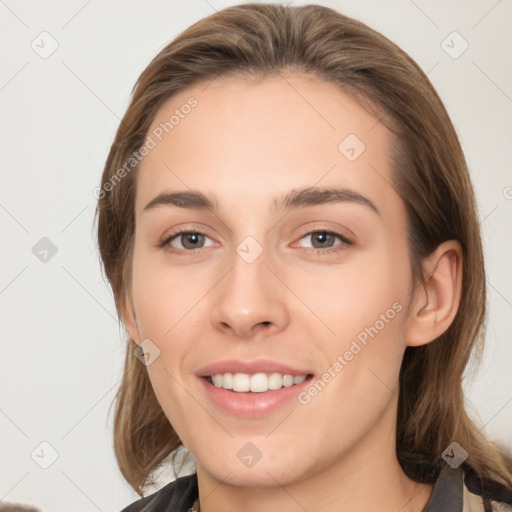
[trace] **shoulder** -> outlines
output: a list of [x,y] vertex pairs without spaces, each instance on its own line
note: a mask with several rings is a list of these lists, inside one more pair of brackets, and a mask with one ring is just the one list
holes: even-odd
[[477,512],[481,511],[504,512],[512,512],[512,495],[510,491],[495,482],[491,481],[484,483],[475,476],[472,471],[464,473],[463,498],[464,505],[463,512]]
[[194,500],[198,497],[197,477],[196,473],[178,478],[163,487],[154,493],[138,500],[122,510],[121,512],[186,512],[192,507]]
[[449,510],[455,512],[512,512],[512,495],[509,490],[493,482],[480,480],[472,471],[465,471],[460,467],[455,469],[447,466],[441,469],[436,481],[429,501],[422,512],[437,512]]
[[463,501],[464,505],[463,512],[482,512],[486,511],[499,512],[512,512],[512,506],[504,502],[492,500],[492,499],[487,501],[487,508],[481,495],[472,493],[464,485]]

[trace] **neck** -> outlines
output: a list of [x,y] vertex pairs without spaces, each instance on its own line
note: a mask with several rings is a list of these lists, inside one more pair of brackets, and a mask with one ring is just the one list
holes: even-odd
[[434,485],[417,483],[407,477],[401,468],[395,454],[395,438],[394,407],[389,416],[390,422],[384,421],[382,425],[376,425],[369,434],[339,460],[334,464],[302,480],[282,483],[275,479],[275,486],[240,486],[230,485],[228,474],[224,480],[215,478],[197,461],[197,471],[200,502],[200,512],[238,512],[242,510],[249,512],[264,510],[270,512],[297,512],[305,509],[311,512],[367,511],[392,512],[420,512],[428,501]]

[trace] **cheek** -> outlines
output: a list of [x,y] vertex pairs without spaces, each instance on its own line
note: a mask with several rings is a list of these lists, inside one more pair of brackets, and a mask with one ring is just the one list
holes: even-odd
[[323,365],[327,373],[320,379],[329,382],[328,389],[317,402],[319,409],[332,410],[332,403],[345,403],[344,411],[356,411],[363,416],[376,411],[389,400],[391,391],[395,390],[405,347],[405,336],[407,321],[407,309],[411,282],[408,269],[407,252],[399,250],[389,244],[374,251],[358,255],[350,265],[340,266],[335,273],[329,268],[324,275],[304,276],[297,280],[296,287],[304,301],[309,305],[321,322],[310,322],[311,316],[296,319],[315,344],[315,350],[321,353]]
[[141,254],[134,253],[133,276],[133,300],[141,332],[144,337],[160,339],[166,339],[172,335],[173,330],[180,328],[197,318],[195,314],[190,315],[215,282],[211,275],[203,273],[192,272],[191,267],[166,265],[160,257],[156,258],[141,251]]
[[[318,315],[334,332],[315,337],[311,331],[309,338],[315,341],[315,351],[322,353],[324,371],[300,398],[304,408],[304,423],[314,417],[314,424],[328,425],[334,436],[343,431],[344,440],[330,448],[342,451],[348,446],[355,444],[379,420],[398,394],[398,377],[405,347],[406,304],[408,279],[404,272],[397,273],[392,259],[384,259],[379,264],[375,260],[372,265],[365,264],[359,268],[337,274],[326,279],[323,288],[325,302],[316,302]],[[318,324],[314,331],[319,333],[324,326]]]
[[[189,382],[183,380],[179,361],[175,365],[173,359],[179,359],[179,353],[175,354],[173,348],[173,353],[162,351],[162,356],[147,368],[151,384],[158,402],[176,433],[185,447],[195,453],[209,453],[212,448],[212,439],[226,439],[226,431],[218,421],[211,421],[211,417],[205,413],[205,406],[197,395],[192,389]],[[208,435],[205,435],[205,425],[207,425]]]
[[[410,280],[407,271],[407,264],[404,260],[397,264],[402,258],[389,252],[389,256],[384,252],[382,257],[376,257],[371,254],[358,255],[348,264],[330,268],[326,267],[325,271],[312,274],[290,271],[288,280],[297,294],[321,322],[309,322],[319,334],[321,329],[325,330],[324,337],[332,347],[339,346],[340,341],[352,339],[367,328],[376,325],[379,331],[383,331],[383,322],[387,331],[393,323],[393,329],[401,330],[410,284]],[[295,320],[304,323],[312,318],[310,314]]]

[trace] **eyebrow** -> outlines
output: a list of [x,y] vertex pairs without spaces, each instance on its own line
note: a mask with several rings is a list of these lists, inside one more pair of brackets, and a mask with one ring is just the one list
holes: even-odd
[[[296,189],[292,190],[280,199],[274,198],[273,205],[276,211],[303,208],[331,203],[353,203],[363,205],[374,211],[377,215],[382,216],[376,205],[370,199],[359,193],[353,190],[345,188],[310,188]],[[215,212],[219,211],[217,198],[208,196],[199,191],[193,190],[182,191],[163,192],[150,201],[145,207],[143,211],[148,211],[160,206],[174,206],[187,209]]]

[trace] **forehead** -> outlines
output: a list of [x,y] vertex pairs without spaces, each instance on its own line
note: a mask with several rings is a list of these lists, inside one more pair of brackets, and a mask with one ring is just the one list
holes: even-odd
[[185,89],[165,102],[157,113],[148,134],[155,146],[144,158],[138,170],[136,211],[140,213],[148,201],[164,189],[199,189],[239,201],[251,198],[266,207],[257,197],[260,190],[283,192],[292,188],[335,185],[365,190],[381,200],[397,200],[396,193],[390,185],[390,147],[393,141],[386,128],[372,115],[336,86],[311,75],[299,73],[284,73],[262,79],[234,76],[221,78]]

